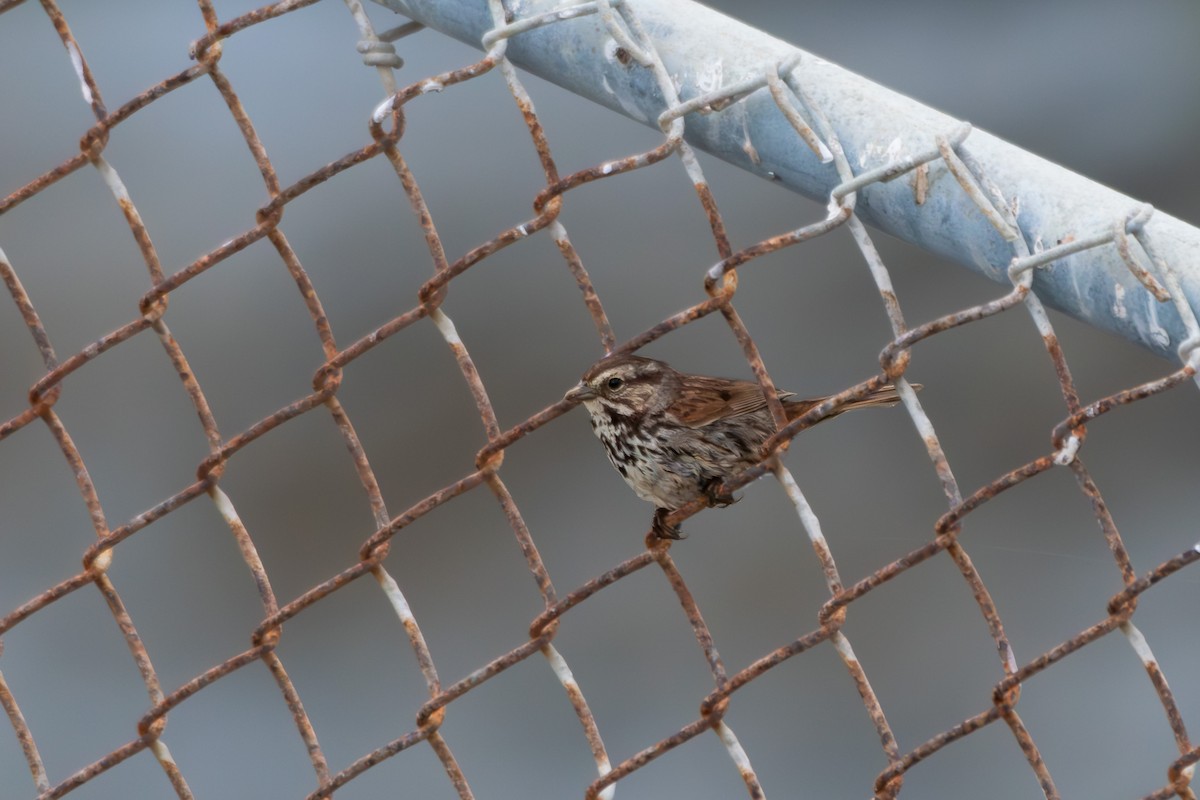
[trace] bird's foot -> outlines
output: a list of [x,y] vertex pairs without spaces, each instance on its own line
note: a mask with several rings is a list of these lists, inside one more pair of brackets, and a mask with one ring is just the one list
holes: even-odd
[[652,525],[652,532],[660,539],[674,540],[677,541],[686,538],[686,535],[682,533],[680,526],[676,525],[673,526],[666,523],[666,517],[671,513],[669,509],[663,508],[658,508],[655,512]]
[[727,507],[739,501],[741,497],[736,497],[730,492],[723,492],[719,491],[722,481],[717,478],[710,478],[702,485],[702,491],[705,496],[710,507]]

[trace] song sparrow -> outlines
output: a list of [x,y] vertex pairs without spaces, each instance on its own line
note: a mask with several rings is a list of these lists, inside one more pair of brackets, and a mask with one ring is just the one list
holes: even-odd
[[[603,358],[585,372],[579,384],[566,393],[565,398],[582,402],[590,414],[592,429],[603,444],[610,461],[638,496],[657,505],[653,528],[661,538],[682,538],[677,527],[671,529],[663,522],[667,514],[702,496],[711,505],[728,506],[735,498],[716,489],[722,481],[757,463],[763,443],[777,430],[759,383],[682,373],[663,362],[634,355],[619,354]],[[899,399],[893,385],[885,385],[864,398],[846,404],[838,412],[860,407],[894,405]],[[778,396],[790,421],[828,398],[794,399],[794,393],[779,391]]]

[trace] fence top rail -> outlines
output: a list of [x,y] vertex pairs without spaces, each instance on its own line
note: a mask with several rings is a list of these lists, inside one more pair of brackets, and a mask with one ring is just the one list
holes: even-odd
[[[700,111],[686,115],[685,140],[719,158],[811,198],[825,202],[841,181],[828,156],[805,145],[771,96],[766,76],[784,66],[825,112],[855,173],[904,163],[963,125],[960,121],[691,0],[638,0],[635,9],[684,102],[705,94],[720,98]],[[980,130],[973,131],[963,148],[993,181],[981,190],[1012,211],[1032,253],[1109,231],[1120,221],[1130,234],[1142,226],[1154,237],[1155,258],[1175,266],[1189,308],[1200,308],[1200,229],[1161,212],[1129,222],[1144,206],[1140,202]],[[613,37],[598,14],[578,13],[597,3],[568,4],[559,0],[523,0],[513,5],[521,19],[570,15],[551,24],[518,26],[508,32],[506,56],[518,66],[644,124],[659,127],[664,101],[653,74]],[[1164,357],[1177,358],[1188,337],[1177,308],[1148,291],[1131,270],[1130,259],[1143,260],[1141,253],[1130,254],[1118,244],[1069,255],[1036,269],[1034,288],[1047,304],[1089,324],[1116,333]],[[936,162],[921,179],[929,191],[920,203],[914,174],[860,188],[856,213],[869,224],[1006,284],[1013,248],[957,186],[946,167]],[[455,0],[375,0],[425,25],[476,47],[495,26],[485,4]]]

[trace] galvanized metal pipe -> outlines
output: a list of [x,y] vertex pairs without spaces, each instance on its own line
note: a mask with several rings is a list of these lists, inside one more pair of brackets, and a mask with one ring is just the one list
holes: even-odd
[[[936,136],[950,136],[962,122],[690,0],[628,0],[677,85],[682,101],[758,77],[789,58],[801,57],[791,74],[829,119],[856,174],[895,163],[934,146]],[[978,129],[959,147],[986,178],[986,190],[997,188],[1014,214],[1031,253],[1110,232],[1143,204]],[[506,55],[519,67],[654,128],[666,105],[651,72],[623,53],[597,14],[574,14],[510,37]],[[925,203],[917,204],[911,174],[889,182],[875,182],[859,189],[856,213],[867,223],[1008,285],[1014,251],[939,161],[930,165]],[[1094,326],[1120,334],[1162,356],[1174,358],[1189,336],[1176,305],[1158,300],[1135,278],[1114,243],[1075,252],[1037,269],[1033,289],[1044,302]],[[718,111],[688,114],[684,138],[698,148],[813,199],[825,201],[840,182],[833,165],[805,144],[764,86]],[[1192,309],[1200,309],[1200,229],[1158,211],[1143,225],[1156,257],[1175,269],[1179,289]],[[470,0],[375,0],[424,25],[477,47],[493,25],[486,3]],[[562,0],[513,0],[507,5],[518,19],[565,8]]]

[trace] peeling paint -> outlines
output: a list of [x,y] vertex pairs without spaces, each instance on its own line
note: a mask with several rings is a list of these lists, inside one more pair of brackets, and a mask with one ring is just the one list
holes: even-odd
[[89,105],[94,103],[94,99],[92,93],[85,76],[83,58],[75,42],[72,40],[66,43],[66,45],[71,62],[80,81],[82,93],[85,100]]
[[721,88],[723,77],[723,69],[724,63],[721,58],[717,58],[707,65],[708,69],[696,73],[695,83],[697,92],[701,94],[707,94],[715,91]]
[[884,154],[886,163],[894,163],[900,160],[903,144],[900,137],[895,137],[889,144]]
[[874,142],[868,143],[859,156],[857,165],[861,168],[866,168],[870,165],[877,166],[895,163],[912,155],[904,151],[904,146],[901,137],[896,137],[885,146]]
[[1148,291],[1145,295],[1148,309],[1147,315],[1148,329],[1148,334],[1150,339],[1165,349],[1170,343],[1170,334],[1160,325],[1157,312],[1158,306],[1158,302]]
[[1112,313],[1119,319],[1127,319],[1128,312],[1124,304],[1124,299],[1126,291],[1123,285],[1118,283],[1114,285],[1114,298],[1112,306]]
[[742,123],[743,127],[744,139],[742,146],[743,150],[754,164],[761,164],[761,159],[752,141],[750,132],[748,115],[744,111],[744,104],[743,106]]

